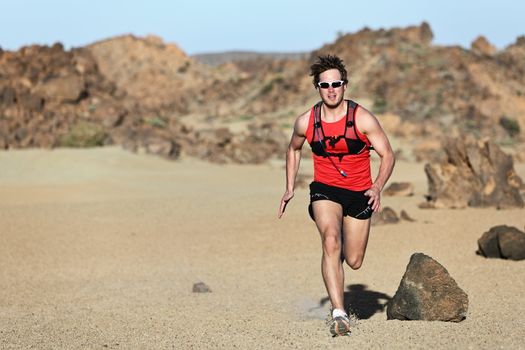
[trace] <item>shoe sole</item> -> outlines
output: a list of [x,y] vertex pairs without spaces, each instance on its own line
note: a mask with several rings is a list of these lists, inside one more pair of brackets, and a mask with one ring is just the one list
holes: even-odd
[[333,337],[340,336],[344,336],[348,335],[349,336],[351,332],[349,323],[342,320],[334,320],[330,327],[330,333],[331,333]]

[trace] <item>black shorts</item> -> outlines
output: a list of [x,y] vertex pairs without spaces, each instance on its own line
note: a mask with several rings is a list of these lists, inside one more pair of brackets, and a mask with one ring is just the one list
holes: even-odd
[[373,211],[368,202],[370,198],[364,195],[366,191],[353,191],[338,187],[328,185],[315,181],[310,184],[310,203],[308,210],[311,218],[315,220],[313,215],[312,202],[319,200],[328,200],[341,204],[343,211],[343,216],[349,216],[357,219],[364,220],[369,219],[372,215]]

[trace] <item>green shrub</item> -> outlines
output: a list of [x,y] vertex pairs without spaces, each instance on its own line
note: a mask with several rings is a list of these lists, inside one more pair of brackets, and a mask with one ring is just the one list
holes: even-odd
[[153,127],[161,128],[165,128],[167,126],[167,122],[163,119],[161,117],[155,116],[157,117],[148,117],[144,119],[143,118],[144,123]]
[[500,126],[506,130],[510,137],[514,137],[520,133],[520,128],[518,122],[514,119],[512,119],[506,116],[502,116],[499,121]]
[[240,117],[239,115],[239,120],[242,121],[249,121],[255,118],[254,117],[253,115],[241,115]]
[[73,126],[66,134],[62,135],[59,139],[59,146],[64,147],[91,147],[102,146],[107,136],[107,134],[102,126],[95,124],[87,122],[80,122]]

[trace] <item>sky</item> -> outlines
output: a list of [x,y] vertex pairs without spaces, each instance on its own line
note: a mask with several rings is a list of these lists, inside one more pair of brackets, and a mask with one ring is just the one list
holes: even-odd
[[373,29],[400,27],[420,24],[424,21],[429,23],[434,34],[433,43],[439,45],[460,45],[468,49],[471,42],[481,34],[500,50],[515,42],[517,37],[525,34],[525,1],[517,0],[368,0],[364,1],[276,0],[253,1],[247,0],[220,0],[216,1],[188,0],[150,0],[146,1],[128,0],[0,0],[0,47],[6,50],[16,50],[23,46],[33,44],[50,45],[60,41],[67,49],[81,46],[122,34],[133,34],[137,36],[157,35],[167,42],[174,43],[188,54],[229,51],[234,50],[272,52],[302,52],[314,50],[325,44],[334,42],[339,34],[355,33],[365,27]]

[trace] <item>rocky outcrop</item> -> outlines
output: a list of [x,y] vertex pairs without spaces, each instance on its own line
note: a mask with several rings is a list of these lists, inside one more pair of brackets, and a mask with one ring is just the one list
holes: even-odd
[[447,156],[445,161],[438,164],[425,164],[425,170],[429,183],[427,202],[422,204],[421,207],[440,208],[486,207],[493,206],[501,209],[523,207],[524,203],[519,190],[524,186],[522,181],[513,168],[513,161],[511,157],[502,152],[499,146],[488,140],[480,141],[469,141],[461,139],[449,139],[443,144]]
[[250,124],[247,131],[236,133],[231,132],[228,128],[222,128],[197,131],[194,147],[188,147],[186,152],[190,155],[210,160],[217,163],[225,163],[232,162],[244,164],[258,164],[267,160],[271,157],[277,157],[282,158],[284,155],[284,146],[287,140],[287,136],[283,132],[276,124],[271,122],[261,123],[256,122]]
[[[287,140],[282,131],[275,122],[261,121],[249,123],[246,131],[232,132],[229,128],[212,125],[206,130],[191,128],[181,123],[176,115],[191,107],[197,95],[194,88],[201,89],[214,76],[207,70],[200,71],[185,54],[173,45],[163,43],[159,38],[149,37],[142,39],[128,36],[96,44],[88,49],[64,50],[60,43],[51,47],[41,46],[32,46],[24,48],[17,52],[1,52],[0,57],[0,70],[2,77],[0,84],[0,149],[28,147],[90,147],[118,144],[131,151],[159,155],[174,160],[184,153],[214,162],[259,163],[277,155],[282,157]],[[178,93],[175,89],[183,89],[185,93]]]
[[443,321],[459,322],[465,319],[468,311],[468,295],[461,289],[443,266],[427,255],[420,253],[415,253],[411,257],[405,273],[402,278],[399,286],[394,296],[387,305],[387,319],[410,320]]
[[[319,54],[336,52],[345,61],[350,76],[349,97],[361,101],[379,117],[387,113],[397,118],[391,118],[392,134],[420,145],[414,152],[416,159],[429,161],[443,158],[439,135],[461,136],[465,131],[500,141],[516,143],[524,140],[525,120],[525,38],[520,37],[516,42],[503,50],[491,53],[490,45],[480,39],[475,42],[472,50],[432,45],[432,30],[426,22],[418,26],[376,30],[364,29],[355,33],[340,35],[336,41],[302,57],[291,59],[260,57],[247,61],[234,61],[214,67],[198,63],[175,45],[153,36],[143,38],[127,35],[98,42],[83,48],[65,51],[61,45],[25,47],[16,52],[0,51],[0,149],[26,147],[54,147],[70,144],[93,144],[82,140],[72,140],[70,135],[100,135],[98,128],[106,135],[102,144],[121,144],[131,148],[174,158],[176,154],[188,154],[218,162],[259,162],[272,156],[268,151],[282,154],[287,141],[276,135],[283,131],[288,135],[293,119],[319,98],[308,75],[310,62]],[[240,123],[252,119],[261,124],[274,123],[271,133],[239,128]],[[95,128],[98,132],[76,133],[71,131],[87,126]],[[148,135],[144,140],[129,139],[128,135]],[[246,146],[255,149],[251,151],[237,148]],[[389,129],[387,119],[381,121]],[[156,144],[150,147],[143,142]],[[220,130],[227,128],[231,134]]]
[[37,147],[51,147],[60,146],[61,140],[81,123],[99,123],[90,118],[91,111],[99,103],[122,104],[122,96],[116,93],[115,86],[98,72],[97,63],[85,49],[65,51],[60,43],[51,47],[34,45],[22,48],[17,52],[5,52],[0,55],[0,69],[2,76],[0,83],[0,143],[6,148]]
[[[355,33],[343,35],[335,42],[324,46],[312,54],[312,59],[319,54],[335,52],[343,58],[350,73],[352,94],[373,101],[369,107],[376,114],[390,113],[404,117],[403,121],[415,122],[419,127],[416,134],[427,125],[435,125],[440,135],[455,136],[475,130],[480,136],[488,136],[498,139],[504,138],[507,134],[503,127],[497,126],[499,119],[504,116],[517,121],[521,126],[521,130],[525,130],[525,51],[518,42],[506,49],[491,55],[480,54],[478,50],[490,51],[478,41],[473,51],[466,50],[458,46],[448,47],[431,45],[431,30],[425,23],[419,26],[374,31],[367,29]],[[438,135],[425,133],[421,136],[426,140],[431,134],[433,140]],[[514,138],[522,139],[522,133]]]
[[471,44],[471,50],[476,53],[482,55],[490,56],[494,55],[497,51],[496,47],[491,44],[484,36],[478,36]]
[[488,258],[498,258],[514,260],[525,260],[525,232],[521,231],[514,227],[510,227],[505,225],[493,226],[489,231],[485,232],[478,241],[478,245],[479,249],[477,253]]
[[140,103],[143,108],[153,108],[171,107],[174,113],[185,113],[188,109],[189,91],[196,86],[205,83],[206,70],[200,72],[198,67],[194,67],[195,63],[181,50],[176,45],[164,43],[160,38],[153,36],[139,38],[132,35],[126,35],[98,42],[88,46],[86,48],[96,60],[101,73],[110,80],[116,84],[118,88]]

